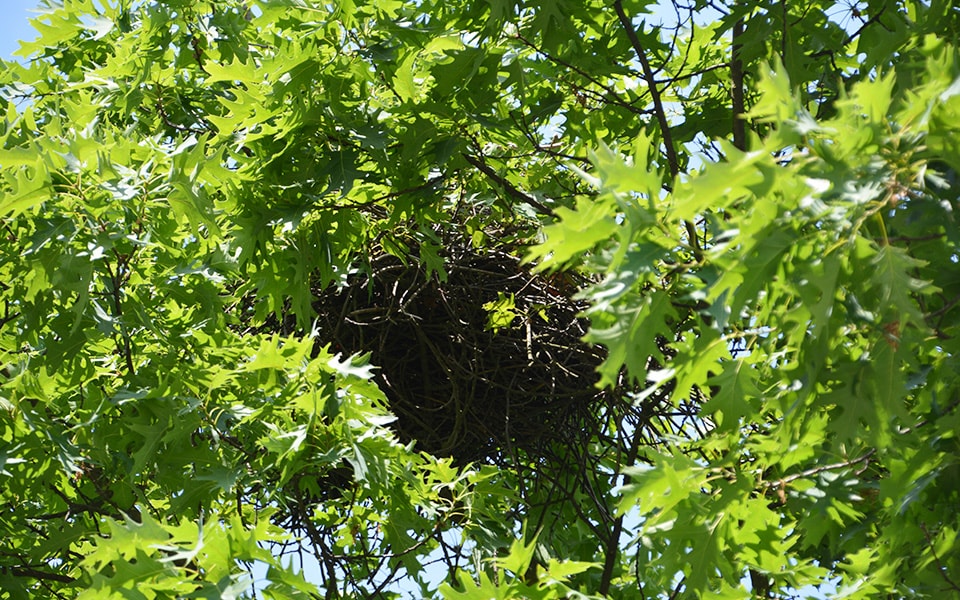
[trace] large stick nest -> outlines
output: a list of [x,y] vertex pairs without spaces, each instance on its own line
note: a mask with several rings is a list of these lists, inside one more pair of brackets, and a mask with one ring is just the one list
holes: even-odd
[[[571,298],[581,284],[570,274],[547,276],[534,273],[510,253],[488,248],[478,251],[467,242],[447,243],[444,253],[444,273],[430,272],[416,256],[402,260],[383,251],[375,253],[364,270],[350,277],[345,285],[320,291],[314,306],[319,318],[320,339],[345,353],[369,352],[378,369],[377,380],[398,419],[395,426],[402,441],[415,441],[417,448],[439,456],[452,456],[459,462],[480,460],[494,462],[517,451],[535,454],[552,443],[580,437],[583,419],[588,419],[593,405],[612,393],[596,389],[596,369],[603,358],[602,350],[582,342],[588,323],[578,314],[585,306]],[[512,300],[515,317],[504,328],[490,328],[490,304]]]

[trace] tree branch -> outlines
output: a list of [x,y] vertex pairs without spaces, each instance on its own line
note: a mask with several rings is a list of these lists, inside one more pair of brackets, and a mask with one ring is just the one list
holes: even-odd
[[[670,128],[665,112],[661,96],[652,70],[644,48],[630,19],[624,11],[621,0],[615,0],[614,7],[621,25],[624,29],[641,65],[654,107],[654,112],[660,127],[671,176],[676,179],[680,171],[679,163]],[[684,221],[684,225],[690,245],[697,260],[701,259],[702,253],[695,225],[689,221]]]
[[960,586],[948,574],[948,570],[943,564],[935,549],[935,544],[932,536],[924,523],[920,523],[920,527],[925,537],[930,551],[937,566],[937,570],[941,576],[946,582],[952,590],[960,592]]
[[63,574],[45,571],[29,566],[19,565],[21,566],[0,566],[0,572],[6,572],[16,577],[27,577],[42,581],[54,581],[62,583],[72,583],[76,580],[74,578]]
[[[867,27],[875,23],[877,23],[886,10],[887,6],[885,5],[878,10],[876,14],[866,21],[855,31],[849,34],[842,43],[842,46],[847,46],[854,40],[860,36]],[[837,50],[829,49],[824,49],[809,55],[812,57],[833,56]]]
[[649,114],[649,110],[638,108],[631,103],[622,99],[613,88],[606,85],[582,69],[570,63],[550,54],[522,36],[518,34],[516,37],[519,41],[546,58],[550,61],[578,74],[607,93],[604,99],[611,103],[624,108],[636,114],[641,115]]
[[520,190],[505,178],[501,176],[482,159],[465,153],[461,153],[465,160],[479,170],[496,183],[509,195],[515,199],[531,205],[541,213],[552,217],[556,216],[554,211],[539,201]]
[[123,321],[123,315],[121,293],[121,288],[126,279],[124,272],[126,265],[123,256],[113,250],[117,260],[116,270],[111,269],[109,262],[103,262],[112,284],[111,294],[114,305],[114,317],[119,320],[120,340],[117,344],[119,353],[124,357],[129,376],[136,375],[132,354],[132,344],[126,326]]
[[781,488],[794,481],[805,478],[825,472],[846,468],[862,463],[867,462],[876,453],[876,449],[871,449],[858,458],[808,469],[799,473],[793,474],[775,481],[764,482],[765,487],[772,489]]
[[730,69],[731,78],[732,122],[733,143],[735,147],[742,151],[746,151],[746,129],[743,115],[745,111],[744,88],[744,76],[741,55],[742,45],[740,39],[744,32],[744,19],[740,19],[733,25],[732,36],[732,51]]
[[[600,584],[598,588],[599,595],[604,596],[608,594],[612,579],[616,560],[619,555],[619,539],[622,532],[625,515],[621,515],[614,523],[610,537],[607,541],[607,547],[605,552],[603,569]],[[634,432],[630,447],[628,451],[625,466],[632,466],[636,461],[642,441],[641,428],[637,427]],[[624,474],[624,485],[630,482],[630,478]]]
[[672,135],[665,113],[661,96],[652,70],[644,49],[630,18],[625,14],[622,4],[622,0],[615,0],[614,8],[641,65],[654,107],[654,113],[660,126],[664,142],[665,150],[671,174],[675,176],[679,174],[679,164],[673,142]]
[[731,66],[727,63],[720,63],[718,64],[710,65],[694,71],[690,71],[686,73],[678,73],[677,75],[656,80],[656,85],[670,85],[704,75],[705,74],[717,70],[726,69]]

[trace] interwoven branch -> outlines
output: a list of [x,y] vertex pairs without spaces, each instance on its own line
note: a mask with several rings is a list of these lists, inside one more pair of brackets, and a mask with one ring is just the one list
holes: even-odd
[[[427,269],[415,256],[405,262],[384,252],[374,255],[365,271],[342,288],[319,291],[315,308],[320,318],[321,338],[342,353],[370,352],[379,369],[377,379],[398,419],[397,430],[403,440],[416,440],[420,449],[462,460],[497,460],[504,448],[530,450],[560,436],[571,435],[574,418],[611,393],[595,389],[596,369],[604,357],[601,350],[581,341],[588,323],[578,315],[585,306],[570,298],[578,287],[571,275],[548,277],[530,272],[514,255],[496,250],[475,251],[467,242],[447,244],[445,280]],[[494,331],[488,325],[489,314],[484,305],[503,297],[513,298],[515,317],[509,326]]]

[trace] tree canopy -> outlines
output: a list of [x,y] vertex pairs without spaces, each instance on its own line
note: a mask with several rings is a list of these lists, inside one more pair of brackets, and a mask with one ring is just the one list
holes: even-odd
[[960,447],[960,253],[960,48],[960,12],[950,0],[852,1],[419,0],[42,0],[36,39],[22,43],[18,61],[0,63],[0,506],[0,598],[740,598],[851,597],[941,598],[960,595]]

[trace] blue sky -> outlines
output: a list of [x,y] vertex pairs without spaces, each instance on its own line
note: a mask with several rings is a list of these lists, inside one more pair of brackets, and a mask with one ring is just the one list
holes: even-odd
[[38,15],[30,11],[38,6],[39,0],[0,0],[3,9],[0,13],[0,58],[8,60],[12,58],[12,53],[19,47],[18,40],[26,39],[31,40],[36,36],[27,19]]

